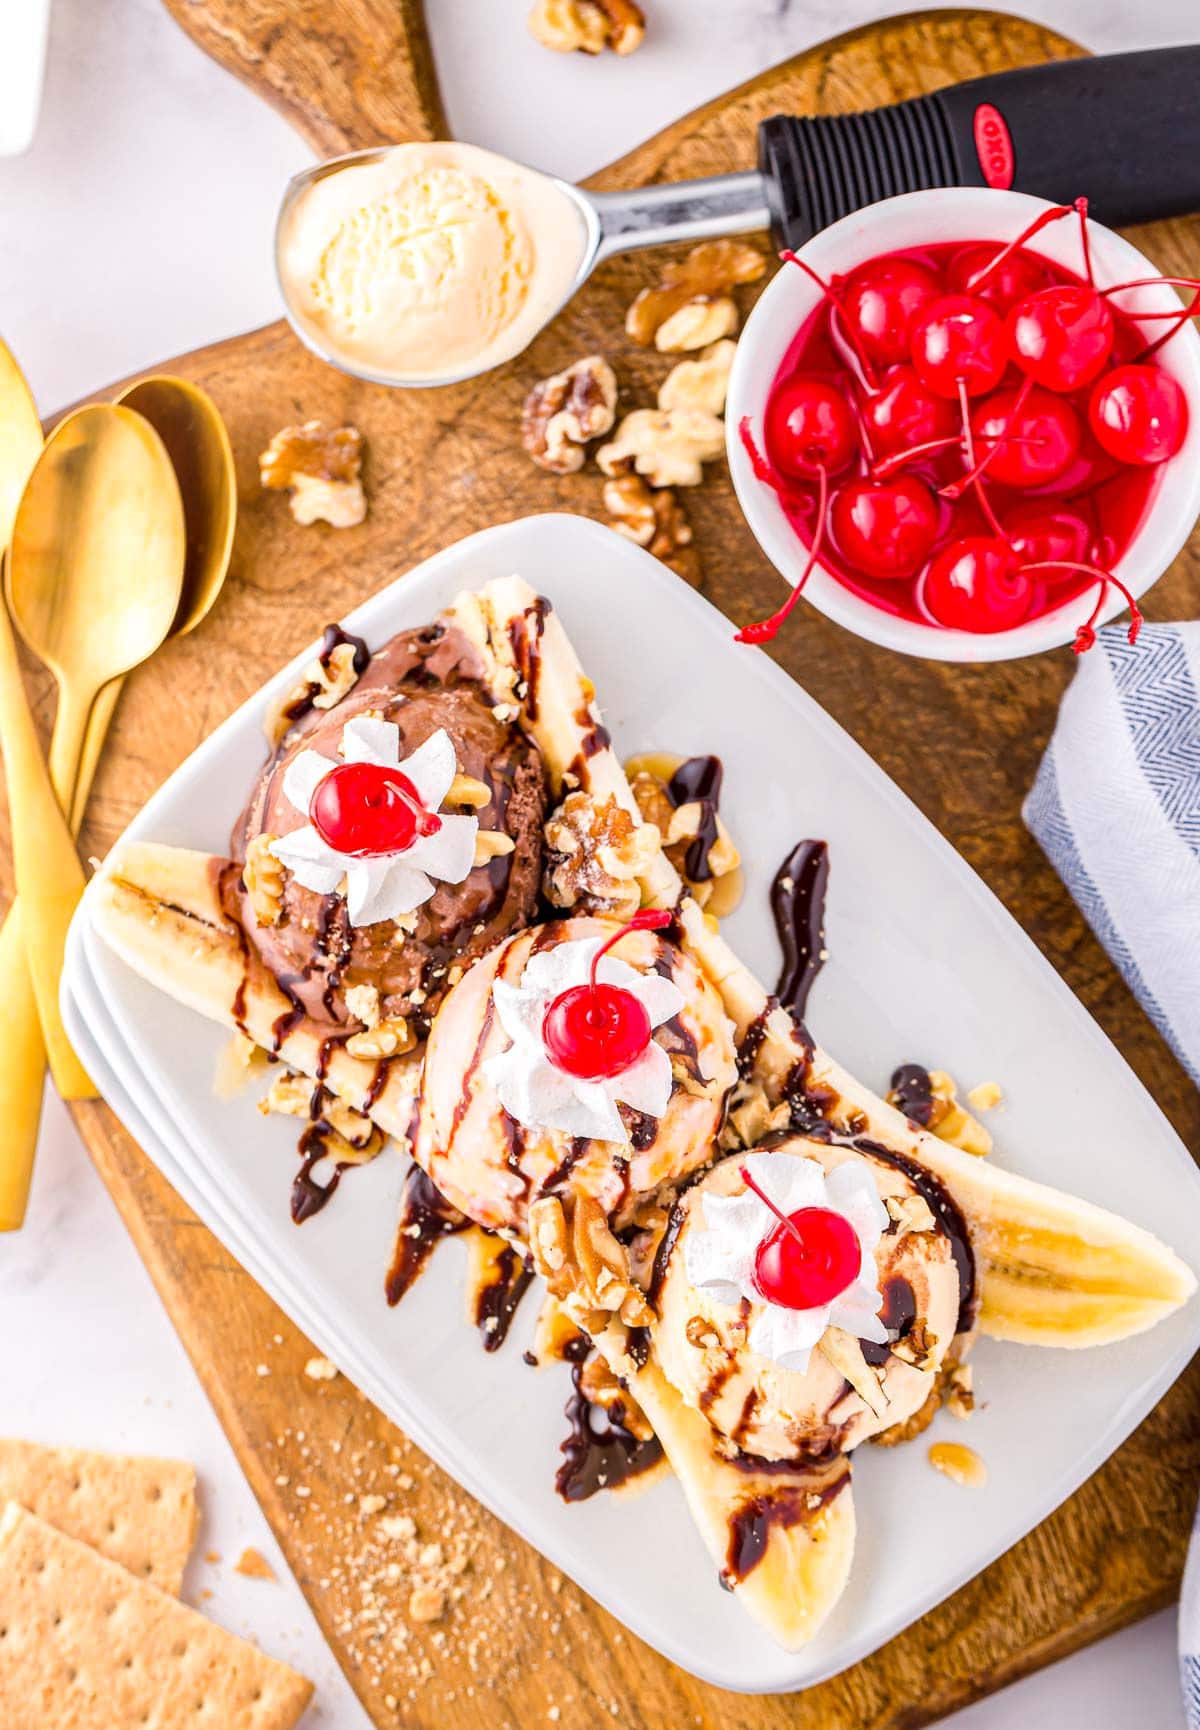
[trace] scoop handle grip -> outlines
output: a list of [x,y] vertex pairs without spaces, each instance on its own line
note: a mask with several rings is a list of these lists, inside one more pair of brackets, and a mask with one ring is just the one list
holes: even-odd
[[901,103],[854,114],[812,118],[777,116],[759,126],[759,155],[776,241],[793,249],[836,220],[881,199],[909,191],[951,186],[1008,187],[1063,204],[1086,194],[1092,215],[1116,227],[1200,210],[1200,45],[1052,62],[973,80]]

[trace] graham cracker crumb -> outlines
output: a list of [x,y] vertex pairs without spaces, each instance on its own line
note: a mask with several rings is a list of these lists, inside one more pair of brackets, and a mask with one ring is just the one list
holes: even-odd
[[255,1547],[246,1547],[235,1565],[235,1572],[247,1577],[274,1581],[276,1578],[275,1572],[265,1557]]

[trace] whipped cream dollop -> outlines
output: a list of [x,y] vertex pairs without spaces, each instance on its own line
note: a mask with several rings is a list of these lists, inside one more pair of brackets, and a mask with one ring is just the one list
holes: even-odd
[[[510,1048],[487,1059],[482,1067],[501,1104],[513,1119],[529,1128],[557,1130],[574,1137],[626,1143],[629,1138],[618,1108],[620,1103],[657,1120],[663,1116],[672,1094],[672,1073],[669,1053],[651,1037],[638,1059],[615,1076],[590,1080],[574,1076],[552,1063],[542,1032],[549,1006],[562,992],[588,983],[592,962],[606,937],[572,940],[532,954],[515,986],[497,977],[492,988],[497,1015],[511,1042]],[[627,990],[645,1009],[652,1030],[677,1015],[684,1005],[683,994],[673,982],[656,973],[643,973],[611,955],[603,956],[597,968],[597,982]]]
[[473,866],[478,821],[474,817],[440,814],[440,807],[453,782],[457,767],[455,748],[445,729],[436,731],[406,759],[400,756],[400,730],[396,723],[361,716],[345,723],[339,762],[312,750],[303,750],[288,764],[283,781],[283,794],[293,806],[307,816],[317,787],[340,763],[363,763],[402,771],[414,787],[426,811],[440,816],[436,833],[420,836],[401,851],[367,858],[341,852],[329,844],[311,822],[273,842],[268,850],[293,873],[300,885],[322,896],[336,892],[345,879],[348,919],[355,928],[408,915],[432,897],[437,880],[452,884],[463,883]]
[[689,1232],[684,1251],[689,1281],[719,1304],[734,1306],[744,1297],[756,1307],[748,1342],[751,1350],[789,1370],[806,1372],[812,1350],[828,1327],[837,1327],[859,1338],[879,1344],[888,1342],[887,1330],[879,1316],[883,1296],[877,1288],[875,1250],[890,1221],[868,1164],[857,1158],[848,1159],[827,1173],[817,1160],[778,1152],[751,1154],[742,1163],[757,1184],[786,1217],[804,1208],[824,1208],[841,1215],[855,1232],[862,1253],[858,1277],[831,1302],[800,1310],[767,1302],[755,1279],[757,1253],[764,1238],[778,1223],[776,1216],[751,1189],[731,1198],[707,1194],[699,1198],[705,1230]]

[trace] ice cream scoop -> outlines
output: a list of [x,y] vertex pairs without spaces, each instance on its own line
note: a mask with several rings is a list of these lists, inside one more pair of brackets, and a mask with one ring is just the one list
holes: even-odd
[[1014,188],[1061,203],[1087,192],[1096,216],[1113,225],[1192,211],[1200,202],[1200,157],[1177,146],[1190,120],[1200,65],[1200,46],[1046,64],[994,75],[862,114],[770,118],[760,125],[758,170],[624,192],[592,193],[469,145],[417,142],[363,151],[322,163],[290,181],[275,235],[277,270],[289,318],[301,339],[331,363],[372,382],[406,386],[452,383],[481,373],[518,354],[603,260],[619,252],[656,244],[770,229],[777,245],[794,248],[851,211],[903,192],[957,185]]
[[[553,922],[512,936],[474,964],[445,998],[430,1031],[413,1143],[413,1153],[439,1190],[456,1207],[483,1226],[524,1233],[528,1204],[540,1194],[577,1192],[596,1198],[617,1224],[628,1222],[639,1200],[680,1179],[710,1160],[736,1069],[731,1029],[717,992],[683,951],[658,933],[642,930],[626,933],[613,957],[652,981],[671,982],[682,1000],[677,1012],[653,1029],[654,1043],[670,1062],[671,1078],[661,1116],[620,1105],[613,1114],[622,1138],[607,1139],[518,1119],[502,1105],[503,1062],[516,1046],[497,1007],[496,990],[518,993],[530,962],[565,944],[611,936],[616,927],[600,919],[578,918]],[[533,1118],[546,1092],[531,1088],[522,1112]]]
[[766,1300],[741,1297],[722,1302],[719,1288],[693,1281],[711,1262],[692,1253],[710,1225],[705,1205],[746,1194],[745,1155],[729,1155],[677,1202],[657,1259],[652,1299],[660,1317],[653,1337],[659,1365],[685,1401],[745,1452],[773,1460],[819,1459],[834,1451],[849,1451],[867,1438],[911,1418],[924,1405],[958,1330],[962,1294],[955,1245],[943,1215],[930,1209],[913,1174],[868,1149],[791,1136],[754,1158],[756,1169],[774,1159],[811,1160],[827,1175],[854,1165],[868,1171],[890,1218],[873,1251],[882,1340],[858,1339],[844,1328],[828,1329],[803,1370],[787,1368],[750,1344],[762,1334]]

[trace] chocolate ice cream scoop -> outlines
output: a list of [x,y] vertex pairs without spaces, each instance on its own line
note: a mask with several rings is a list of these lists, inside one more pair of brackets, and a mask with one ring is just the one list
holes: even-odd
[[422,1031],[445,990],[451,964],[464,965],[532,918],[537,902],[547,790],[540,752],[484,683],[485,668],[475,648],[458,626],[439,623],[394,637],[372,656],[354,686],[329,709],[312,707],[300,715],[270,758],[232,838],[233,852],[240,859],[256,835],[277,838],[304,827],[309,819],[283,793],[284,772],[300,751],[313,750],[337,762],[344,726],[365,715],[397,724],[402,758],[443,729],[454,745],[459,773],[487,788],[487,804],[469,806],[481,829],[498,831],[512,839],[514,849],[472,869],[462,883],[437,882],[432,898],[402,920],[351,926],[344,896],[315,894],[287,874],[278,921],[261,925],[244,895],[238,915],[262,959],[302,1011],[327,1026],[356,1026],[345,995],[356,986],[375,988],[381,1018],[408,1017]]

